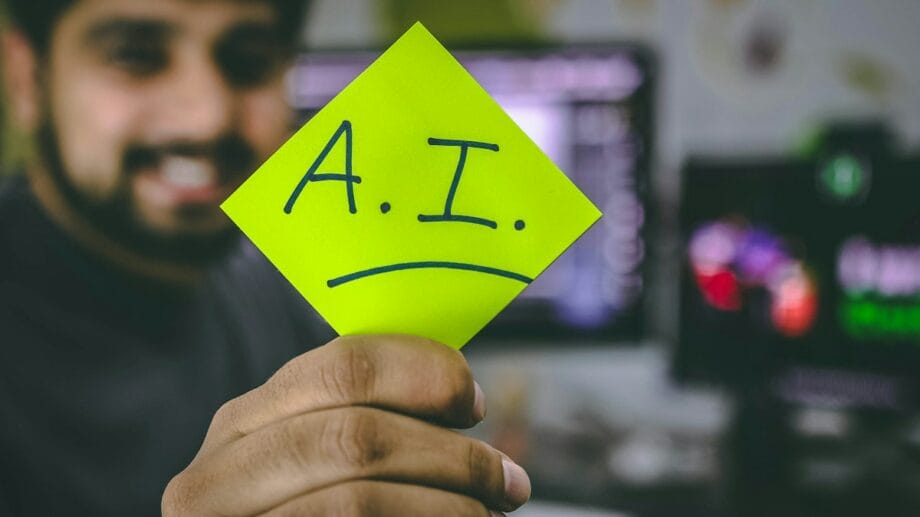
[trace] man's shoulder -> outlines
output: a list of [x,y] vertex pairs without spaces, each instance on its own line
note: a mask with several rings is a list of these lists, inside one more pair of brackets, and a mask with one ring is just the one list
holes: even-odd
[[28,196],[28,184],[25,175],[18,172],[12,173],[8,173],[0,171],[0,208],[5,208],[11,204],[22,200]]
[[221,266],[212,272],[209,283],[241,321],[253,326],[273,325],[290,326],[300,340],[308,340],[314,346],[334,337],[334,333],[316,312],[258,249],[244,238],[237,249]]
[[24,176],[18,175],[0,175],[0,276],[8,269],[4,261],[11,257],[7,250],[16,243],[12,242],[17,229],[28,222],[23,220],[28,212],[29,195],[27,183]]
[[210,282],[216,289],[226,296],[235,299],[243,297],[262,303],[277,303],[292,304],[301,308],[310,309],[308,304],[296,292],[293,288],[259,250],[246,239],[241,239],[239,246],[223,263],[212,271]]
[[280,293],[287,294],[288,289],[282,276],[257,248],[247,240],[243,238],[233,252],[217,267],[212,271],[211,280],[218,285],[228,289],[241,289],[251,293],[256,291],[276,295]]

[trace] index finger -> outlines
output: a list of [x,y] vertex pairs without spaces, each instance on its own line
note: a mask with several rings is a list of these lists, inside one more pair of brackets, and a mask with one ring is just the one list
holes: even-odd
[[468,427],[480,421],[484,412],[481,392],[473,381],[469,367],[460,353],[442,344],[420,337],[396,335],[339,337],[326,345],[294,358],[277,371],[266,383],[223,405],[215,415],[199,455],[248,434],[271,423],[299,414],[317,410],[356,405],[368,406],[391,410],[453,427]]

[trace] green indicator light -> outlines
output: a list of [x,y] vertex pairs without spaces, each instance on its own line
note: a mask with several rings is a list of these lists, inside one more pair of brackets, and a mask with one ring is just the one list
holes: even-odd
[[845,154],[833,158],[827,162],[819,173],[819,177],[825,191],[837,200],[844,202],[852,200],[864,192],[868,177],[868,172],[862,163],[853,156]]
[[858,339],[904,339],[920,343],[920,302],[899,302],[863,299],[856,298],[845,301],[841,307],[840,312],[841,321],[846,332],[852,337]]

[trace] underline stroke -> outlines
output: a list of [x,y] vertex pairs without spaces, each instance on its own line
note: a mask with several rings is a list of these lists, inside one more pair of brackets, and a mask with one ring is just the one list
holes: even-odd
[[377,267],[340,276],[327,281],[327,286],[333,288],[352,281],[367,277],[391,272],[415,269],[450,269],[470,271],[503,277],[527,284],[531,283],[533,279],[521,274],[496,268],[467,263],[439,261],[421,261],[417,262],[400,263]]

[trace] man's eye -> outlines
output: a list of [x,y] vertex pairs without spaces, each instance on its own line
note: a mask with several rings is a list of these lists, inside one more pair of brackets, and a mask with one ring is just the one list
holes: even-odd
[[139,43],[127,43],[114,46],[107,51],[107,60],[112,64],[134,75],[150,75],[159,71],[166,67],[168,59],[167,53],[161,47]]
[[216,59],[228,82],[236,87],[252,87],[257,86],[272,78],[280,68],[283,60],[280,51],[272,46],[248,45],[246,46],[229,46],[218,49]]

